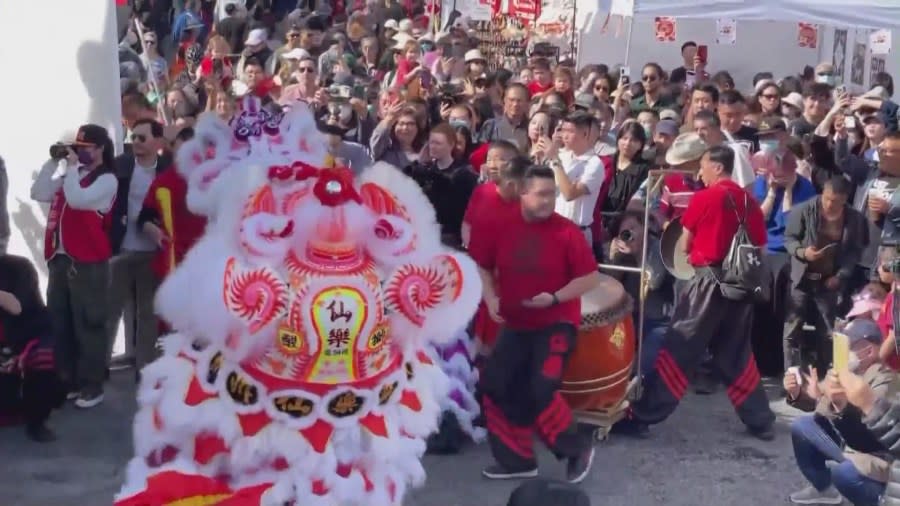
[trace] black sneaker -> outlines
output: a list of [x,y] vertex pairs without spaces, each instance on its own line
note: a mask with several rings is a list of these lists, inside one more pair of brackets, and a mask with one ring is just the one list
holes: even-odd
[[630,419],[626,418],[621,420],[613,425],[610,430],[610,434],[639,438],[646,438],[650,432],[648,424],[640,422],[634,419]]
[[761,440],[766,441],[771,441],[775,439],[774,424],[770,424],[765,426],[759,427],[755,427],[749,426],[747,427],[749,434]]
[[26,425],[26,434],[32,441],[40,443],[46,443],[55,441],[57,438],[55,433],[44,424]]
[[566,473],[566,478],[569,483],[577,484],[583,481],[589,473],[594,459],[595,451],[592,445],[588,450],[584,451],[581,455],[568,459]]
[[538,468],[534,467],[529,469],[517,470],[510,470],[498,464],[494,464],[485,468],[482,473],[485,478],[497,480],[533,478],[538,476]]

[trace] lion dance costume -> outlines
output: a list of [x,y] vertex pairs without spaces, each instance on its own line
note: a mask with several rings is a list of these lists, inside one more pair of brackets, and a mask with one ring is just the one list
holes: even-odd
[[200,119],[194,140],[180,148],[178,169],[188,181],[188,207],[210,219],[206,233],[159,289],[156,309],[175,331],[163,338],[163,356],[143,369],[134,424],[135,456],[128,464],[126,482],[117,499],[116,506],[209,505],[398,506],[408,488],[422,483],[426,475],[419,459],[425,450],[425,440],[435,429],[450,382],[432,358],[432,347],[450,343],[473,314],[482,290],[475,265],[467,257],[442,247],[434,212],[417,185],[392,166],[377,163],[355,179],[348,169],[327,167],[326,143],[306,107],[296,107],[284,115],[268,113],[255,99],[246,99],[239,116],[229,126],[209,114]]

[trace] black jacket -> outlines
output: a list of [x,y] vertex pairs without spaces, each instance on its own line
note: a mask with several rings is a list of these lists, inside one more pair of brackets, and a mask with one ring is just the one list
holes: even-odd
[[27,258],[11,255],[0,255],[0,290],[7,291],[13,294],[19,301],[22,307],[22,312],[18,315],[12,315],[0,308],[0,320],[7,345],[17,352],[21,352],[27,343],[34,339],[38,339],[43,343],[47,343],[52,337],[49,315],[41,297],[37,273],[31,262]]
[[[117,194],[112,210],[111,225],[109,233],[113,255],[119,254],[126,231],[128,220],[128,204],[130,185],[135,166],[135,159],[133,155],[124,154],[116,157],[114,172],[118,181]],[[172,167],[172,159],[170,155],[164,154],[159,156],[156,166],[156,176]]]
[[[821,195],[800,204],[791,210],[784,234],[785,249],[791,257],[791,286],[798,286],[806,273],[807,261],[802,257],[805,247],[817,245]],[[836,260],[838,270],[836,274],[844,283],[852,276],[851,275],[869,241],[867,219],[849,205],[845,205],[842,238],[837,247]]]
[[434,164],[416,162],[403,169],[404,173],[412,178],[420,187],[434,208],[437,222],[440,226],[442,238],[446,245],[457,247],[461,246],[461,227],[467,206],[473,192],[478,183],[478,177],[469,165],[464,161],[457,161],[450,168],[443,170],[438,169]]

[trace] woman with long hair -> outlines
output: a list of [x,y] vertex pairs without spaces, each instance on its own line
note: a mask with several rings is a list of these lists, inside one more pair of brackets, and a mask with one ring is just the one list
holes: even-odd
[[619,130],[616,137],[616,145],[617,149],[613,157],[613,176],[609,182],[608,191],[602,207],[604,231],[617,230],[618,219],[626,209],[632,197],[647,177],[650,167],[649,163],[642,158],[642,153],[647,142],[646,133],[642,126],[633,120],[624,124]]
[[774,81],[763,81],[757,85],[757,92],[755,95],[756,100],[759,104],[763,117],[774,116],[781,116],[781,103],[782,95],[781,90]]

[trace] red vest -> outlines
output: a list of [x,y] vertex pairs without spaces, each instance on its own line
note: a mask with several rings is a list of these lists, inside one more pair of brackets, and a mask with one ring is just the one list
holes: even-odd
[[[111,257],[112,249],[108,233],[111,222],[111,212],[103,213],[98,211],[73,209],[67,204],[63,190],[61,187],[56,194],[50,207],[45,235],[44,255],[46,260],[54,257],[61,242],[66,254],[76,261],[83,263],[93,263],[107,260]],[[81,188],[89,187],[103,172],[95,170],[80,179]]]

